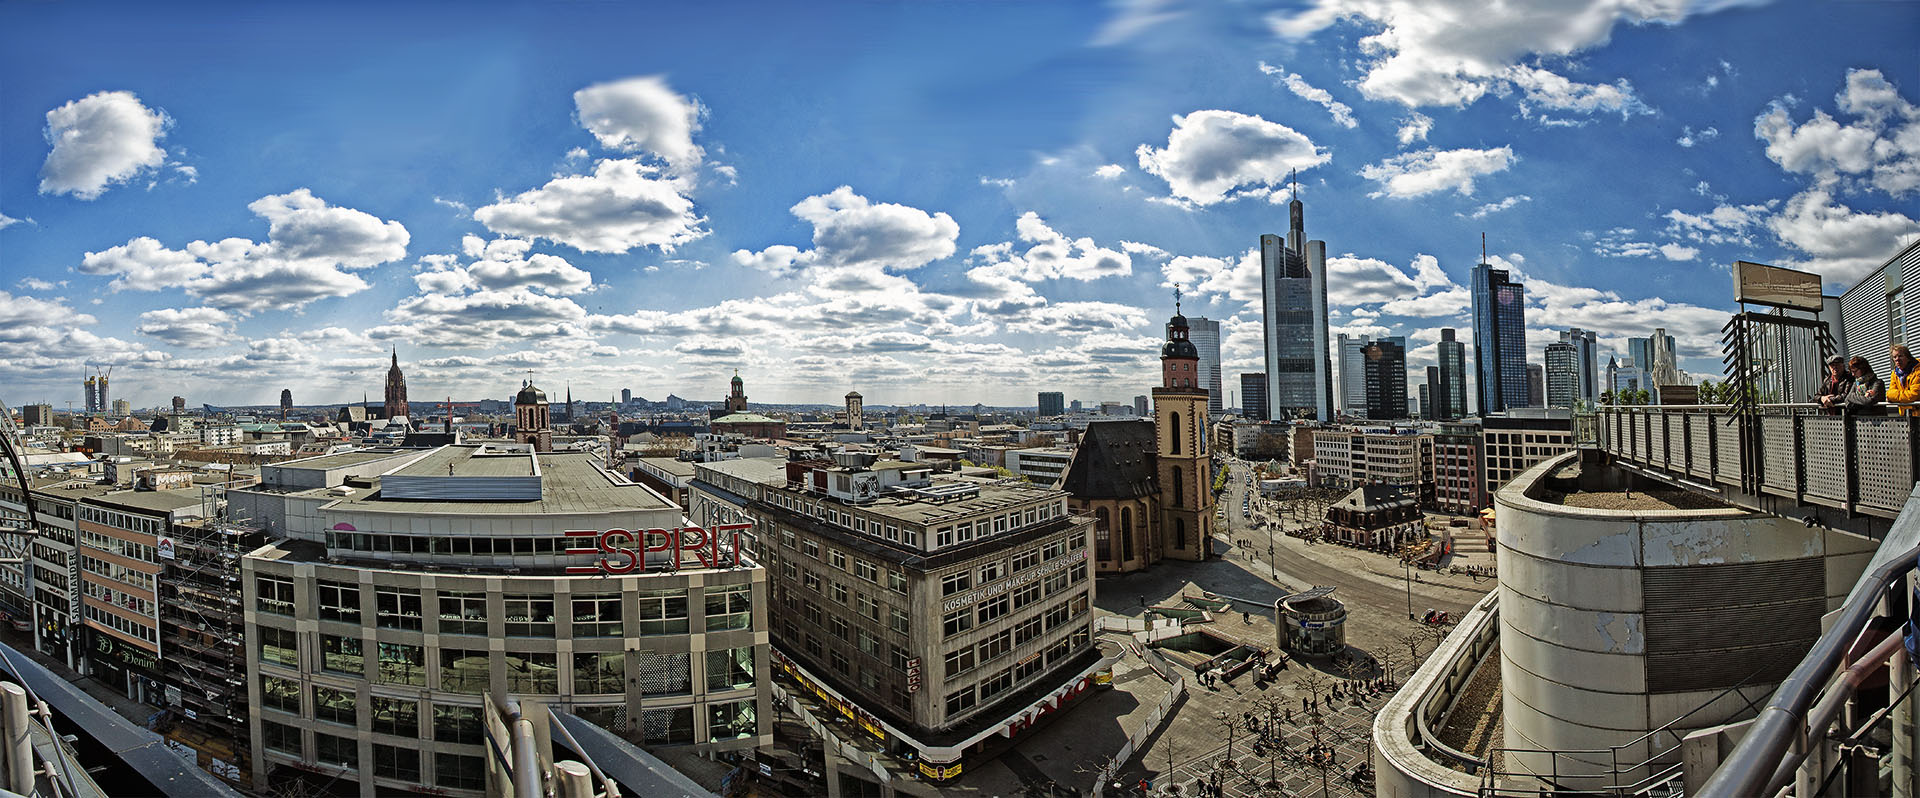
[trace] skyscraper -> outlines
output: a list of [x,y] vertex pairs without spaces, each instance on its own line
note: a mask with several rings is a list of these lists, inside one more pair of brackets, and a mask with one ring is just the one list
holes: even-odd
[[1529,363],[1525,365],[1527,386],[1526,407],[1543,407],[1545,398],[1544,381],[1544,371],[1541,365],[1536,363]]
[[1338,366],[1339,412],[1350,415],[1364,415],[1366,410],[1365,358],[1364,349],[1371,339],[1364,335],[1350,336],[1343,333],[1337,336],[1335,349]]
[[620,393],[620,401],[622,405],[632,404],[632,390],[623,388]]
[[409,416],[407,393],[405,380],[397,361],[397,348],[392,353],[391,365],[386,377],[384,401],[385,418],[391,419]]
[[1511,281],[1507,270],[1494,268],[1485,262],[1475,265],[1472,274],[1472,297],[1479,412],[1483,415],[1501,412],[1510,407],[1528,406],[1528,376],[1525,355],[1526,341],[1524,312],[1525,296],[1523,284]]
[[1137,416],[1144,417],[1148,416],[1151,412],[1150,398],[1146,395],[1136,395],[1133,399],[1133,407]]
[[[1604,379],[1599,370],[1596,333],[1576,327],[1560,332],[1560,340],[1569,343],[1574,349],[1574,359],[1576,370],[1576,383],[1575,399],[1591,402],[1597,400]],[[1549,364],[1549,393],[1551,396],[1551,364]]]
[[863,396],[856,391],[851,391],[844,396],[845,408],[849,429],[857,431],[864,429],[864,409]]
[[1364,351],[1365,359],[1366,414],[1368,419],[1381,420],[1405,419],[1409,417],[1404,338],[1392,337],[1369,343]]
[[1060,392],[1039,392],[1037,398],[1037,415],[1041,417],[1061,416],[1065,411],[1064,393]]
[[1222,380],[1220,351],[1221,339],[1220,322],[1200,317],[1191,320],[1191,340],[1200,354],[1200,374],[1203,385],[1209,392],[1208,408],[1210,412],[1220,412],[1224,406],[1224,388]]
[[282,419],[286,419],[293,407],[293,401],[290,389],[283,389],[280,394],[279,403]]
[[1584,398],[1580,395],[1581,372],[1578,347],[1570,341],[1565,339],[1549,343],[1545,349],[1545,403],[1547,407],[1562,408],[1572,408],[1576,400]]
[[[1414,412],[1415,417],[1425,419],[1432,419],[1432,386],[1425,381],[1418,385],[1418,405]],[[1434,371],[1435,367],[1426,367],[1430,372]]]
[[1441,369],[1437,366],[1426,366],[1425,371],[1425,380],[1420,389],[1420,408],[1423,419],[1436,420],[1445,418],[1445,409],[1447,389],[1441,376]]
[[1435,394],[1436,417],[1442,420],[1455,420],[1463,417],[1468,413],[1464,361],[1464,343],[1456,340],[1456,331],[1452,328],[1443,328],[1437,347],[1440,393]]
[[1333,418],[1332,381],[1327,319],[1326,246],[1324,241],[1307,241],[1304,236],[1303,205],[1296,195],[1289,204],[1289,234],[1286,240],[1271,234],[1261,236],[1261,257],[1266,367],[1270,416],[1278,419],[1305,415],[1323,421]]
[[1241,394],[1241,415],[1245,418],[1257,421],[1269,420],[1266,373],[1244,373],[1240,374]]

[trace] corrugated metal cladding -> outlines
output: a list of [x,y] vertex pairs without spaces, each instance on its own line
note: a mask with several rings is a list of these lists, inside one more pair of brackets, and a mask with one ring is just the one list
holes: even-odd
[[[1889,289],[1907,287],[1901,291],[1903,310],[1901,328],[1901,339],[1910,345],[1920,338],[1920,320],[1915,319],[1920,312],[1920,241],[1916,241],[1873,272],[1862,279],[1842,295],[1841,302],[1848,353],[1865,356],[1878,373],[1885,375],[1890,365],[1888,350],[1890,340],[1890,311],[1887,299]],[[1890,271],[1895,280],[1887,280]]]
[[1784,561],[1643,569],[1642,586],[1646,609],[1644,626],[1649,693],[1665,693],[1724,689],[1740,683],[1765,684],[1785,678],[1820,633],[1820,619],[1825,606],[1824,560],[1815,557]]

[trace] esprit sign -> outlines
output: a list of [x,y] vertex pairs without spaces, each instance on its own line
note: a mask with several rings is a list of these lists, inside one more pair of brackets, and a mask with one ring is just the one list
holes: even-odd
[[710,527],[686,527],[674,529],[622,530],[570,530],[563,533],[570,538],[588,539],[593,545],[570,547],[564,552],[569,555],[600,555],[592,565],[567,566],[564,571],[569,574],[625,574],[649,564],[670,564],[676,567],[720,567],[723,563],[722,540],[731,542],[731,555],[725,564],[739,565],[740,532],[751,528],[752,524],[721,524]]
[[943,605],[943,612],[949,612],[969,605],[979,600],[993,597],[1083,562],[1087,559],[1087,550],[1083,547],[1064,557],[1047,562],[1036,569],[1026,571],[992,586],[972,591],[947,601]]

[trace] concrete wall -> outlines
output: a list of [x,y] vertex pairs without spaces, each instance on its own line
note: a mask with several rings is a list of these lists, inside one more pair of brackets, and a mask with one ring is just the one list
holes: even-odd
[[1497,592],[1481,599],[1374,718],[1372,733],[1375,794],[1381,798],[1455,798],[1478,795],[1482,777],[1464,771],[1458,761],[1426,744],[1420,729],[1423,719],[1430,729],[1442,717],[1477,667],[1500,667],[1496,661],[1482,662],[1497,635],[1500,610]]
[[[1763,702],[1777,681],[1819,633],[1819,615],[1838,605],[1872,554],[1871,541],[1739,509],[1670,510],[1603,510],[1578,508],[1541,500],[1547,489],[1570,487],[1551,474],[1581,456],[1573,452],[1551,459],[1518,476],[1496,494],[1505,747],[1561,751],[1509,755],[1507,770],[1592,775],[1592,779],[1563,779],[1567,786],[1601,786],[1607,769],[1636,767],[1650,758],[1676,762],[1679,735],[1746,716],[1748,702]],[[1587,464],[1584,482],[1617,490],[1630,484],[1626,475],[1605,465]],[[1639,767],[1622,778],[1627,782],[1647,775]],[[1672,722],[1672,730],[1647,734]]]

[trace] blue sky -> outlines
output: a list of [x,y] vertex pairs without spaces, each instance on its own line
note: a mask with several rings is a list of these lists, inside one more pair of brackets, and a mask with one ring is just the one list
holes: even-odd
[[754,401],[825,402],[856,388],[872,403],[1030,404],[1041,389],[1093,401],[1144,394],[1156,380],[1155,343],[1179,283],[1191,314],[1225,320],[1227,375],[1259,370],[1257,236],[1284,230],[1287,175],[1297,169],[1310,237],[1329,242],[1335,331],[1411,336],[1410,368],[1431,364],[1439,327],[1468,327],[1465,285],[1485,231],[1492,256],[1528,282],[1532,358],[1564,326],[1593,328],[1610,351],[1660,325],[1679,338],[1685,368],[1712,371],[1735,258],[1815,269],[1838,291],[1920,233],[1919,3],[1555,0],[1488,12],[1470,0],[1321,0],[1272,4],[1153,2],[998,3],[626,5],[281,4],[0,4],[0,400],[77,402],[82,374],[111,364],[115,397],[148,407],[179,393],[195,403],[334,402],[378,392],[388,347],[399,347],[414,398],[508,396],[529,369],[548,391],[717,398],[737,367]]

